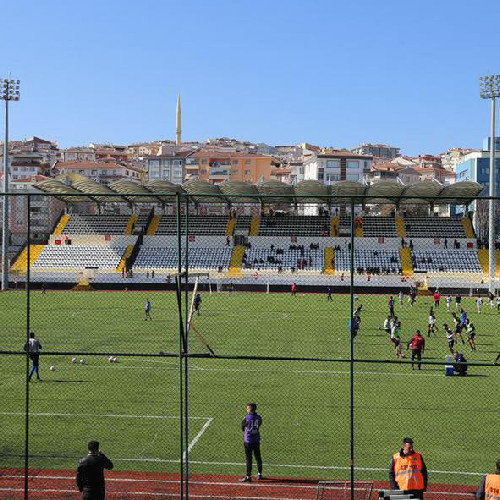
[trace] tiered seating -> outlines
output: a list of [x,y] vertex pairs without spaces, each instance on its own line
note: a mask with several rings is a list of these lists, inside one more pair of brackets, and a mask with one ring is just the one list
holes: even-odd
[[243,269],[270,270],[291,270],[292,268],[296,270],[312,270],[319,271],[323,270],[324,264],[324,253],[322,249],[311,250],[307,248],[302,251],[300,248],[290,249],[283,249],[282,252],[278,249],[271,250],[266,248],[252,248],[246,250],[243,260]]
[[130,215],[86,215],[72,214],[62,234],[124,234],[128,223],[130,219]]
[[[354,264],[355,272],[360,273],[385,274],[401,274],[401,264],[399,254],[397,250],[377,250],[355,249],[354,254]],[[337,250],[335,254],[335,270],[343,272],[350,271],[350,251],[346,250]]]
[[[139,252],[133,266],[135,270],[165,269],[178,268],[178,254],[176,248],[142,247]],[[227,247],[219,248],[190,248],[188,253],[189,257],[189,266],[192,268],[217,270],[221,268],[226,271],[228,270],[231,256],[231,248]],[[182,259],[184,263],[185,254],[183,249]]]
[[329,236],[330,232],[330,218],[327,216],[266,216],[261,219],[259,236],[312,236],[316,237],[323,236]]
[[252,216],[238,215],[236,220],[236,224],[235,231],[240,233],[244,231],[248,236],[252,220]]
[[76,268],[95,267],[109,269],[116,269],[124,252],[126,247],[94,246],[58,245],[46,245],[43,251],[33,264],[33,269],[54,268]]
[[436,237],[447,238],[466,238],[464,227],[461,218],[453,217],[454,218],[442,217],[405,217],[406,232],[407,238],[414,238],[418,237],[423,238],[432,238]]
[[363,235],[366,237],[377,237],[381,236],[388,237],[397,237],[395,226],[395,222],[394,218],[383,217],[363,216]]
[[476,251],[472,250],[427,251],[412,251],[412,260],[415,271],[426,272],[443,272],[466,273],[482,273],[482,268]]
[[[189,215],[189,234],[200,235],[225,235],[228,221],[228,216],[211,216]],[[177,220],[176,216],[162,216],[155,235],[173,235],[177,234]],[[182,215],[181,222],[181,230],[184,235],[185,232],[185,217]]]

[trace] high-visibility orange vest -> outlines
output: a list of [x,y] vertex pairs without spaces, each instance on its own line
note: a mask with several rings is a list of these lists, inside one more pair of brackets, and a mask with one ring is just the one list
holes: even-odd
[[485,482],[485,500],[500,500],[500,474],[487,474]]
[[423,462],[422,458],[419,453],[414,453],[410,455],[402,457],[399,452],[393,455],[394,465],[395,479],[400,490],[406,491],[411,490],[424,490]]

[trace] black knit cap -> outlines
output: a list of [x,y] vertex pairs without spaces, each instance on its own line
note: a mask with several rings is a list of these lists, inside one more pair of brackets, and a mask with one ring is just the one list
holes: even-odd
[[403,444],[406,443],[414,444],[413,443],[413,439],[409,437],[404,437],[403,440]]

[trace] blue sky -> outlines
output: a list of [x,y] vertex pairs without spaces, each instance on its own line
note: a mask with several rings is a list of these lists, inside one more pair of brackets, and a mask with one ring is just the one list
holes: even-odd
[[0,74],[21,79],[22,100],[11,105],[11,139],[20,139],[34,135],[58,141],[62,147],[99,142],[127,143],[175,137],[175,103],[177,91],[182,93],[183,140],[197,140],[225,136],[272,144],[295,144],[303,142],[349,148],[364,142],[381,142],[399,146],[404,154],[435,154],[452,147],[480,147],[483,137],[489,133],[489,104],[479,98],[478,76],[500,72],[499,1],[444,0],[405,2],[391,0],[344,2],[331,1],[187,0],[176,2],[154,0],[139,2],[107,0],[79,2],[54,0],[2,2],[4,14],[0,34]]

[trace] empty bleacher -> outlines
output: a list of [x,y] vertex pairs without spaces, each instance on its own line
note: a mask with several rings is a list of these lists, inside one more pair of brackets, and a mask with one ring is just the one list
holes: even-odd
[[[190,215],[188,223],[189,225],[188,233],[195,235],[225,235],[226,231],[226,227],[229,219],[228,216],[222,216],[214,215],[210,216],[194,215]],[[160,222],[155,234],[158,235],[172,235],[177,234],[177,220],[176,216],[171,216],[165,215],[161,217]],[[186,231],[185,224],[185,218],[184,214],[181,218],[181,231],[184,235]]]
[[312,236],[316,237],[323,236],[329,236],[330,232],[330,216],[286,216],[266,216],[262,217],[259,232],[259,236]]
[[88,267],[94,267],[115,270],[118,265],[127,246],[112,247],[103,245],[97,246],[63,245],[46,245],[40,255],[33,264],[33,269],[41,270],[45,268],[76,268],[80,269]]
[[74,214],[70,216],[69,220],[64,229],[63,234],[67,235],[76,234],[124,234],[131,215],[84,215]]
[[[398,250],[379,250],[355,249],[354,254],[354,268],[356,273],[365,273],[369,272],[373,274],[401,274],[401,263]],[[335,253],[335,271],[346,272],[350,271],[350,253],[347,249],[339,250],[337,249]]]
[[[136,271],[147,270],[176,269],[178,266],[178,253],[177,248],[151,247],[142,247],[139,251],[133,267]],[[223,271],[228,271],[231,255],[231,247],[207,248],[200,247],[198,248],[189,248],[188,256],[190,268],[219,270],[221,267]],[[185,249],[182,252],[182,261],[184,264],[185,258]]]
[[405,217],[406,235],[409,238],[432,238],[436,237],[447,238],[466,238],[466,236],[462,219],[457,217]]
[[249,233],[252,221],[252,216],[240,215],[238,215],[236,221],[235,233],[240,234],[244,234],[248,235]]
[[472,250],[450,250],[445,252],[441,251],[423,250],[418,251],[412,251],[412,259],[414,271],[421,272],[439,273],[441,272],[464,273],[482,273],[482,268],[476,251]]
[[363,216],[363,236],[366,237],[397,237],[396,231],[395,222],[394,218],[386,217]]
[[299,270],[322,271],[324,266],[324,250],[319,248],[315,249],[295,247],[285,249],[253,248],[247,249],[243,258],[243,269],[268,270],[280,270],[289,271],[292,269]]

